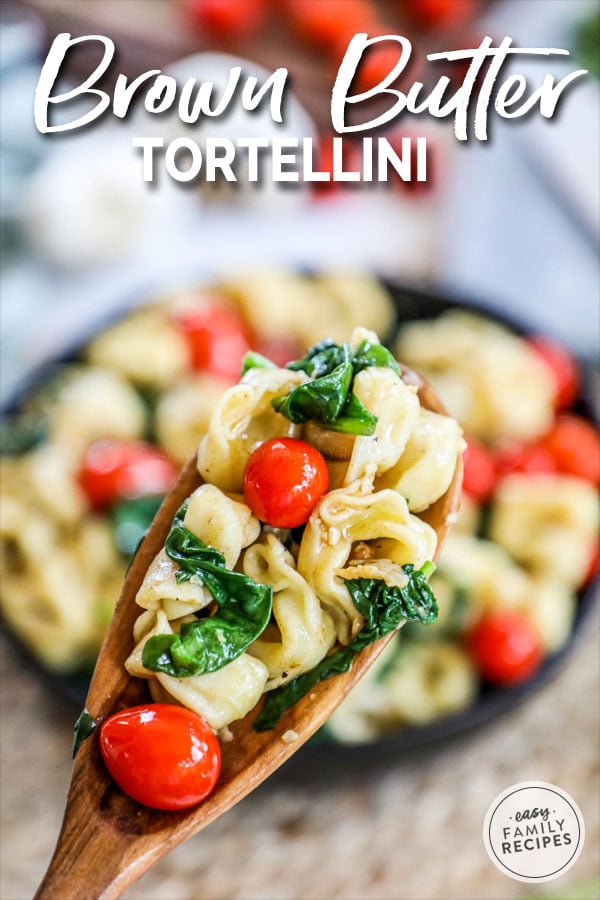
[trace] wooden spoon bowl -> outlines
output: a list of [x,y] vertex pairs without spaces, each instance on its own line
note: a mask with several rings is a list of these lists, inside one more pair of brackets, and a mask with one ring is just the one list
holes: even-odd
[[[275,729],[258,733],[251,728],[259,707],[229,727],[234,739],[222,746],[222,769],[215,791],[199,806],[180,812],[163,812],[144,807],[127,797],[112,779],[104,765],[95,731],[80,747],[76,755],[61,832],[50,866],[36,894],[37,900],[84,900],[117,898],[164,854],[220,816],[255,788],[292,755],[320,727],[367,670],[395,632],[367,647],[357,656],[350,671],[321,682],[282,717]],[[171,492],[165,499],[129,570],[110,626],[101,649],[85,705],[97,725],[117,711],[149,700],[145,681],[131,677],[123,666],[132,649],[134,623],[140,612],[134,598],[152,561],[164,544],[174,515],[184,500],[201,482],[194,459],[187,464]],[[463,466],[459,459],[449,490],[423,514],[438,534],[438,552],[455,517],[459,505]],[[418,388],[421,405],[436,412],[446,413],[431,386],[413,373],[406,373]]]

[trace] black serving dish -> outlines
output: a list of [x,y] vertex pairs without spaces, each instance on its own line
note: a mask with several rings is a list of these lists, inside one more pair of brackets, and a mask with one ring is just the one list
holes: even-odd
[[[514,708],[535,693],[553,678],[576,649],[597,608],[600,580],[598,576],[579,593],[576,613],[569,639],[557,652],[547,657],[538,672],[525,683],[509,687],[483,686],[475,703],[458,713],[438,719],[427,725],[402,727],[390,735],[373,742],[361,744],[340,744],[319,735],[296,753],[276,777],[293,780],[344,774],[408,757],[421,748],[431,747],[466,734]],[[466,301],[387,282],[385,286],[390,292],[396,311],[396,325],[386,337],[389,343],[403,324],[414,320],[432,319],[449,309],[461,309],[482,315],[505,326],[516,334],[525,335],[532,332],[524,323]],[[47,671],[5,624],[1,621],[2,628],[26,665],[35,671],[51,691],[57,694],[76,709],[83,708],[91,673],[63,674]],[[43,383],[57,366],[76,359],[79,351],[91,338],[110,323],[105,319],[83,334],[75,347],[71,347],[58,358],[31,373],[19,389],[2,410],[3,415],[16,412],[29,392]],[[600,417],[598,406],[599,372],[586,362],[580,362],[581,391],[575,411],[598,426]]]

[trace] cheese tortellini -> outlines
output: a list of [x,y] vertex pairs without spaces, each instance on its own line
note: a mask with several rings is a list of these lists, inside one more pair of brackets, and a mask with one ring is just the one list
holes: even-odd
[[[407,498],[398,485],[406,478],[413,492],[412,505],[423,511],[447,490],[463,447],[460,429],[444,416],[423,417],[415,385],[405,383],[396,367],[370,362],[353,376],[353,389],[361,407],[377,420],[372,434],[341,435],[324,427],[322,448],[331,467],[338,466],[337,483],[319,499],[300,534],[258,522],[243,500],[244,472],[252,452],[270,438],[290,436],[307,440],[321,427],[312,420],[290,421],[272,403],[312,380],[304,371],[259,366],[248,370],[239,384],[229,389],[216,405],[196,459],[204,483],[189,497],[182,524],[204,547],[221,552],[225,568],[271,590],[272,600],[271,620],[232,662],[184,678],[144,665],[145,647],[157,636],[166,636],[168,641],[183,639],[200,623],[219,613],[208,589],[196,576],[178,579],[179,564],[162,549],[149,570],[136,598],[143,610],[134,632],[136,645],[126,664],[131,674],[148,679],[153,697],[168,697],[201,713],[216,731],[249,713],[263,692],[275,690],[315,668],[334,648],[347,646],[365,625],[347,586],[348,579],[374,579],[392,588],[404,588],[410,580],[404,568],[408,563],[418,570],[436,554],[437,536],[432,527],[412,512]],[[379,345],[375,334],[357,328],[351,348]],[[388,472],[390,486],[382,486]]]
[[397,343],[398,356],[427,378],[437,390],[451,413],[468,433],[486,441],[501,438],[529,439],[541,434],[552,424],[554,389],[552,379],[532,350],[519,338],[500,326],[479,316],[464,312],[449,311],[433,321],[418,322],[403,328]]

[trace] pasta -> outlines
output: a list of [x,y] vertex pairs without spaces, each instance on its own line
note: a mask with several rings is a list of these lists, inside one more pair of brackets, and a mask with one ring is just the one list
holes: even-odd
[[397,342],[397,354],[430,381],[465,431],[484,440],[494,440],[501,437],[531,438],[543,433],[551,423],[553,411],[553,386],[551,378],[533,352],[518,338],[504,328],[473,314],[451,310],[432,322],[418,322],[404,328]]
[[576,587],[581,583],[588,568],[599,525],[598,502],[595,488],[580,479],[556,475],[526,475],[514,474],[502,481],[493,506],[490,530],[491,536],[511,553],[514,558],[539,576],[548,576],[570,587]]
[[285,370],[252,370],[246,377],[243,383],[230,389],[222,396],[215,409],[206,434],[198,448],[198,470],[204,479],[226,491],[239,493],[242,489],[244,468],[252,452],[261,440],[284,435],[297,435],[299,431],[297,427],[280,416],[272,409],[271,400],[303,382],[303,375]]
[[[23,523],[15,536],[12,525],[3,529],[1,605],[10,626],[44,664],[66,672],[93,664],[129,558],[159,502],[154,487],[147,498],[143,482],[116,503],[97,509],[78,479],[83,457],[96,440],[111,440],[133,446],[140,442],[139,453],[148,453],[152,440],[167,458],[182,466],[198,449],[219,399],[236,378],[241,357],[224,371],[201,359],[184,323],[213,314],[221,331],[224,321],[238,328],[237,346],[253,344],[263,352],[300,356],[317,331],[326,330],[339,339],[348,339],[361,314],[369,326],[385,332],[393,319],[391,302],[386,290],[369,276],[339,273],[310,277],[273,270],[215,285],[176,291],[150,306],[134,310],[98,334],[78,353],[78,362],[63,365],[28,396],[14,421],[17,443],[0,461],[0,502],[8,509],[4,519]],[[58,578],[51,582],[41,572],[44,556],[23,550],[30,518],[38,520],[64,570],[65,614],[61,613]],[[271,412],[269,389],[260,400],[249,376],[246,388],[267,413],[264,422],[252,411],[250,421],[262,441],[268,430],[268,419],[285,434],[299,434],[299,427]],[[232,469],[251,452],[256,439],[250,434],[227,444]],[[111,551],[111,564],[100,577],[94,562],[99,552],[93,541]],[[207,464],[220,453],[218,436],[207,449]],[[238,492],[241,486],[228,483],[227,463],[223,460],[223,484]],[[283,376],[291,384],[303,380],[303,374],[290,372]],[[71,618],[65,613],[71,603],[76,610]],[[70,584],[81,599],[72,599]],[[213,326],[211,341],[220,338]],[[17,520],[8,510],[19,508]]]
[[[395,487],[377,488],[376,479],[401,463],[420,420],[420,406],[415,387],[404,383],[395,360],[379,346],[376,336],[361,327],[346,346],[327,341],[311,349],[303,361],[281,370],[261,359],[219,400],[198,451],[198,469],[205,483],[194,492],[175,519],[165,546],[150,568],[136,598],[143,611],[134,630],[136,645],[126,664],[130,674],[148,679],[153,697],[169,697],[202,714],[215,731],[246,715],[265,691],[272,697],[311,673],[333,653],[355,653],[367,633],[367,606],[356,606],[356,592],[382,591],[387,604],[405,603],[385,628],[399,627],[406,617],[431,619],[434,611],[409,605],[402,591],[415,589],[414,571],[422,578],[437,547],[434,528],[410,512],[406,498]],[[332,445],[336,445],[336,424],[341,414],[346,435],[340,440],[344,484],[317,497],[298,537],[289,526],[257,522],[246,489],[247,461],[276,438],[296,438],[295,446],[309,446],[300,439],[313,433],[333,405],[336,410],[324,426]],[[447,429],[441,416],[427,427],[426,450],[434,470],[429,487],[420,490],[419,479],[429,477],[424,466],[411,474],[422,508],[428,507],[427,496],[437,499],[452,455],[452,474],[462,447],[459,428]],[[454,438],[441,455],[435,456],[435,435],[443,439],[449,434]],[[370,629],[376,624],[374,608],[368,613]],[[259,608],[268,600],[264,620]],[[221,620],[221,607],[232,605]],[[228,585],[224,596],[219,578]]]

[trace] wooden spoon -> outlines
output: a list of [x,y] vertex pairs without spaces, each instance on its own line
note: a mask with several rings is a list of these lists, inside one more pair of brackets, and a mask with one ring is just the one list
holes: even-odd
[[[384,648],[394,633],[364,649],[355,660],[350,671],[323,681],[286,713],[273,730],[256,734],[251,728],[257,709],[229,727],[234,739],[222,746],[222,770],[215,790],[200,806],[181,812],[161,812],[139,805],[124,794],[112,780],[103,763],[95,730],[77,751],[61,833],[49,867],[36,895],[37,900],[87,900],[117,898],[164,854],[231,808],[285,762],[327,719]],[[132,628],[140,610],[134,599],[149,566],[167,538],[173,516],[183,501],[201,483],[194,460],[189,462],[161,507],[129,571],[91,681],[85,708],[98,724],[113,713],[148,700],[146,681],[131,677],[123,665],[133,646]],[[439,549],[454,519],[459,503],[463,467],[460,460],[447,493],[428,509],[426,517],[437,533]],[[421,405],[438,412],[445,412],[431,387],[421,379],[417,381]]]

